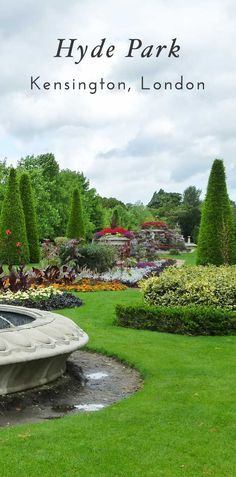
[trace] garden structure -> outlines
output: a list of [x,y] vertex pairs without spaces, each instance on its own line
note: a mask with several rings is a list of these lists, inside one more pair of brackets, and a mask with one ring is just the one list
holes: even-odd
[[2,395],[35,387],[52,381],[62,375],[65,370],[67,358],[72,352],[85,345],[88,340],[88,336],[71,320],[62,316],[40,310],[6,305],[0,305],[0,395]]

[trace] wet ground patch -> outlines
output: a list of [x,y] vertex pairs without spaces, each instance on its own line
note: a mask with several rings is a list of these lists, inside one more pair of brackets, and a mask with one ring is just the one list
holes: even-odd
[[142,381],[138,372],[131,368],[112,358],[95,353],[90,353],[83,351],[76,351],[69,359],[66,373],[59,379],[49,384],[30,390],[12,394],[0,397],[0,427],[60,418],[66,415],[71,415],[82,412],[97,411],[134,393],[142,385]]

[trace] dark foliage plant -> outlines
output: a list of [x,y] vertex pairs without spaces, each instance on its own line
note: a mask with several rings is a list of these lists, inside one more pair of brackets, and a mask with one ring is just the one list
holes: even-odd
[[26,270],[25,265],[20,265],[19,267],[15,267],[9,264],[8,268],[8,272],[4,272],[3,266],[0,266],[0,289],[3,290],[9,289],[13,292],[16,292],[20,290],[24,291],[29,289],[33,282],[33,278],[30,271]]
[[140,305],[134,306],[116,305],[116,319],[115,323],[120,326],[146,330],[178,334],[195,335],[236,335],[236,312],[232,312],[211,307],[194,305],[190,306],[179,306],[173,307]]
[[34,283],[38,285],[44,284],[45,285],[49,285],[55,283],[71,284],[75,281],[77,274],[76,269],[65,265],[61,267],[55,265],[51,265],[44,268],[38,268],[32,267],[31,277],[32,277]]

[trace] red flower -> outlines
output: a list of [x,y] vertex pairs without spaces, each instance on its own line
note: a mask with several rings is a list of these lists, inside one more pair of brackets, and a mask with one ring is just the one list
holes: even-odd
[[167,228],[167,224],[165,222],[159,221],[146,221],[148,222],[144,222],[141,226],[142,228],[149,227],[156,227]]
[[22,244],[21,242],[17,242],[16,245],[17,248],[19,248],[23,245]]
[[7,236],[11,235],[11,230],[10,229],[6,229],[5,233],[7,234],[5,235],[9,235]]

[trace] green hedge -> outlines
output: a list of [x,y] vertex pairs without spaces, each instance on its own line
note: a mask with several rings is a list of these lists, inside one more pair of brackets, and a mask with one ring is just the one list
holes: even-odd
[[116,305],[116,317],[115,324],[125,327],[178,334],[197,335],[236,335],[236,313],[222,310],[211,307],[191,305],[193,306],[179,306],[173,307],[140,305],[132,306]]

